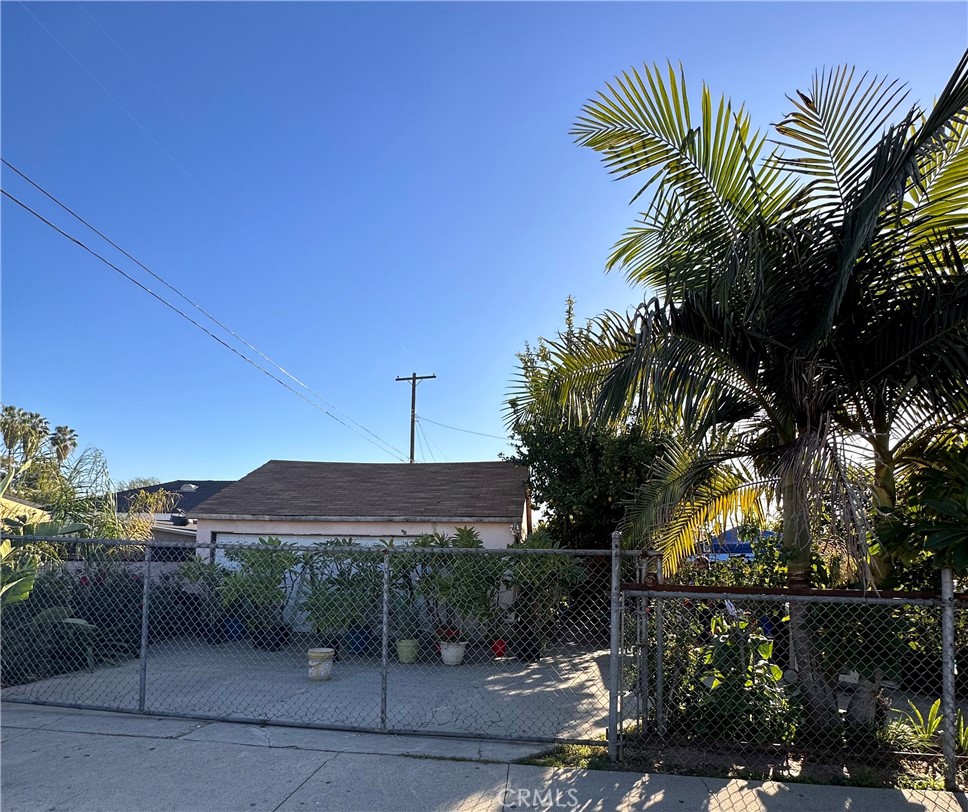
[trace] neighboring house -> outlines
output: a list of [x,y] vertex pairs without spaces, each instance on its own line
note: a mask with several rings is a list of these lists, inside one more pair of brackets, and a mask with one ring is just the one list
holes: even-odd
[[527,494],[528,471],[509,462],[418,463],[345,463],[272,460],[188,511],[196,521],[198,542],[247,542],[270,536],[304,543],[340,537],[353,537],[360,543],[374,543],[380,539],[400,541],[434,531],[451,535],[458,526],[476,527],[486,548],[503,549],[530,530],[531,515]]
[[8,520],[16,526],[24,524],[35,524],[52,520],[50,514],[41,506],[8,494],[0,496],[0,520]]
[[121,491],[115,494],[118,513],[125,513],[129,511],[132,498],[139,492],[155,493],[159,491],[166,491],[173,494],[177,497],[171,513],[155,514],[152,530],[152,538],[159,541],[195,542],[196,529],[185,514],[232,483],[232,481],[192,480],[177,480]]

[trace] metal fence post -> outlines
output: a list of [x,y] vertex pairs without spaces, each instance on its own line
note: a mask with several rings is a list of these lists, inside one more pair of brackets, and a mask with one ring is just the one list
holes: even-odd
[[942,628],[942,739],[945,768],[945,788],[950,791],[957,789],[956,724],[955,695],[955,676],[954,605],[953,570],[946,566],[941,572]]
[[381,654],[381,680],[380,729],[385,732],[387,727],[388,666],[389,626],[390,580],[390,572],[391,562],[389,549],[385,549],[383,553],[382,613]]
[[145,543],[144,566],[142,590],[142,608],[140,654],[138,711],[144,713],[146,706],[146,689],[149,631],[150,587],[151,552],[152,548],[150,541]]
[[608,754],[610,761],[615,762],[619,759],[619,717],[618,710],[620,683],[620,631],[622,616],[620,604],[621,562],[620,532],[614,531],[611,537],[611,580],[610,613],[611,617],[610,638],[609,689],[609,716],[607,732]]
[[[655,680],[655,704],[657,729],[660,736],[664,736],[666,732],[664,670],[664,619],[663,602],[658,592],[654,602],[655,613],[656,647]],[[656,576],[658,583],[663,583],[662,559],[660,555],[656,560],[657,571]]]
[[[636,678],[637,704],[637,720],[640,734],[644,734],[648,720],[648,686],[647,679],[648,657],[648,621],[646,615],[647,599],[640,593],[635,597],[636,615],[636,651],[637,669]],[[647,572],[647,561],[644,555],[640,555],[636,562],[636,584],[644,585]]]

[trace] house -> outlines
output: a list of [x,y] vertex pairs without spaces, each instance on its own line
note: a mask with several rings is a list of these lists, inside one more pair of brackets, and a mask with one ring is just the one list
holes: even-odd
[[149,494],[165,491],[173,494],[176,498],[170,513],[153,513],[152,538],[158,541],[194,542],[196,538],[195,528],[185,514],[232,483],[232,481],[198,480],[176,480],[117,492],[115,496],[118,513],[127,514],[131,509],[132,501],[139,492],[143,491]]
[[188,514],[196,521],[198,542],[255,542],[259,537],[275,536],[287,541],[305,543],[340,537],[353,537],[362,545],[384,539],[400,541],[434,531],[451,535],[458,526],[476,527],[486,548],[502,549],[530,530],[531,515],[527,492],[528,470],[505,461],[444,463],[345,463],[272,460],[194,507]]
[[0,498],[0,521],[3,525],[3,530],[50,521],[52,516],[41,506],[8,494],[2,494]]

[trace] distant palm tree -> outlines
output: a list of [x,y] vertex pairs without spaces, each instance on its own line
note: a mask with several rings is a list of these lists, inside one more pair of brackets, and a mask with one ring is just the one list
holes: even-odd
[[50,429],[48,420],[40,414],[35,412],[26,412],[20,440],[25,462],[33,460],[49,436]]
[[35,412],[28,412],[15,406],[5,406],[0,415],[0,430],[5,448],[5,464],[18,467],[20,472],[30,465],[48,438],[49,424],[46,418]]
[[58,464],[62,464],[76,448],[78,443],[78,438],[76,432],[71,428],[67,426],[57,426],[50,435],[50,444],[54,451]]

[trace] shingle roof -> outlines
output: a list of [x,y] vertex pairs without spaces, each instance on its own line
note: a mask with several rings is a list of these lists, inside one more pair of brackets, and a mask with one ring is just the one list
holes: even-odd
[[[177,480],[118,492],[115,494],[119,513],[127,512],[129,505],[129,499],[141,490],[151,493],[163,490],[175,493],[178,497],[175,508],[187,511],[193,509],[202,502],[213,496],[227,486],[234,483],[231,481],[192,480]],[[195,485],[197,490],[189,492],[182,492],[181,487],[187,484]]]
[[258,516],[296,518],[350,518],[434,520],[488,518],[517,521],[521,518],[525,502],[527,470],[508,462],[423,463],[418,464],[313,462],[272,460],[219,492],[192,511],[193,517],[238,516]]

